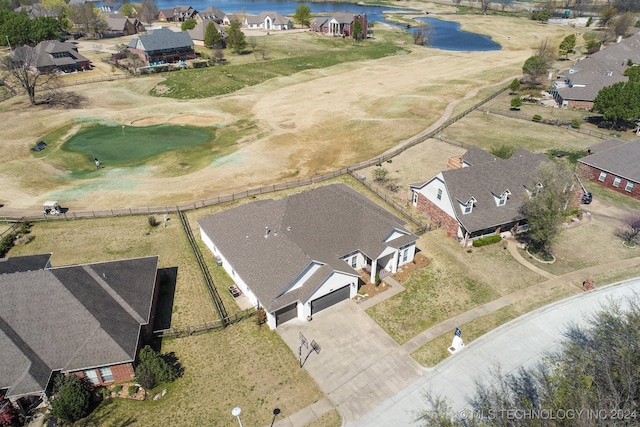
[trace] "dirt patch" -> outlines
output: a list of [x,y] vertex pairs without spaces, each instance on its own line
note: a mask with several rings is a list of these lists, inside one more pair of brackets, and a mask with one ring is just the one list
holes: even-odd
[[415,256],[413,261],[398,268],[397,273],[393,275],[393,278],[399,282],[404,283],[411,275],[415,271],[425,267],[430,264],[430,259],[421,253],[417,253]]

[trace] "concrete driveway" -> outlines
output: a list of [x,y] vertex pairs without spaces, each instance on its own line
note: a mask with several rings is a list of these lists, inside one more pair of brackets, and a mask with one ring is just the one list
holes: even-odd
[[[411,384],[423,374],[423,368],[417,363],[365,313],[358,304],[351,300],[346,300],[320,312],[309,322],[295,319],[278,327],[277,331],[297,356],[300,342],[299,336],[301,332],[310,343],[313,339],[322,347],[319,355],[312,351],[304,365],[331,403],[339,409],[343,416],[345,422],[353,422]],[[302,355],[303,362],[309,350],[303,348]]]

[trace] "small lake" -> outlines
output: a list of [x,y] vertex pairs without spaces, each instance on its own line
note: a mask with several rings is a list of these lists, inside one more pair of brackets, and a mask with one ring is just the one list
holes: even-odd
[[[438,49],[452,51],[487,51],[500,50],[501,46],[495,42],[489,37],[479,34],[462,31],[459,23],[431,18],[416,18],[428,24],[427,34],[428,42],[424,45]],[[420,31],[412,28],[411,32]]]

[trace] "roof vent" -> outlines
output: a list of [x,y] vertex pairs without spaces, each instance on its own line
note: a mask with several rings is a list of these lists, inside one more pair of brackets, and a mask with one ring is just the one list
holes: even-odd
[[287,231],[291,231],[292,229],[291,225],[290,227],[289,225],[287,228]]
[[265,233],[264,237],[267,238],[269,234],[270,231],[268,226],[265,226]]

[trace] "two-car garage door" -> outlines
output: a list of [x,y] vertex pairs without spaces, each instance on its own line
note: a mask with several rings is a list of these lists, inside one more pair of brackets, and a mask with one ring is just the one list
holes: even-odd
[[335,304],[344,300],[348,299],[350,294],[350,286],[348,285],[344,287],[334,291],[315,300],[311,301],[311,311],[312,315]]

